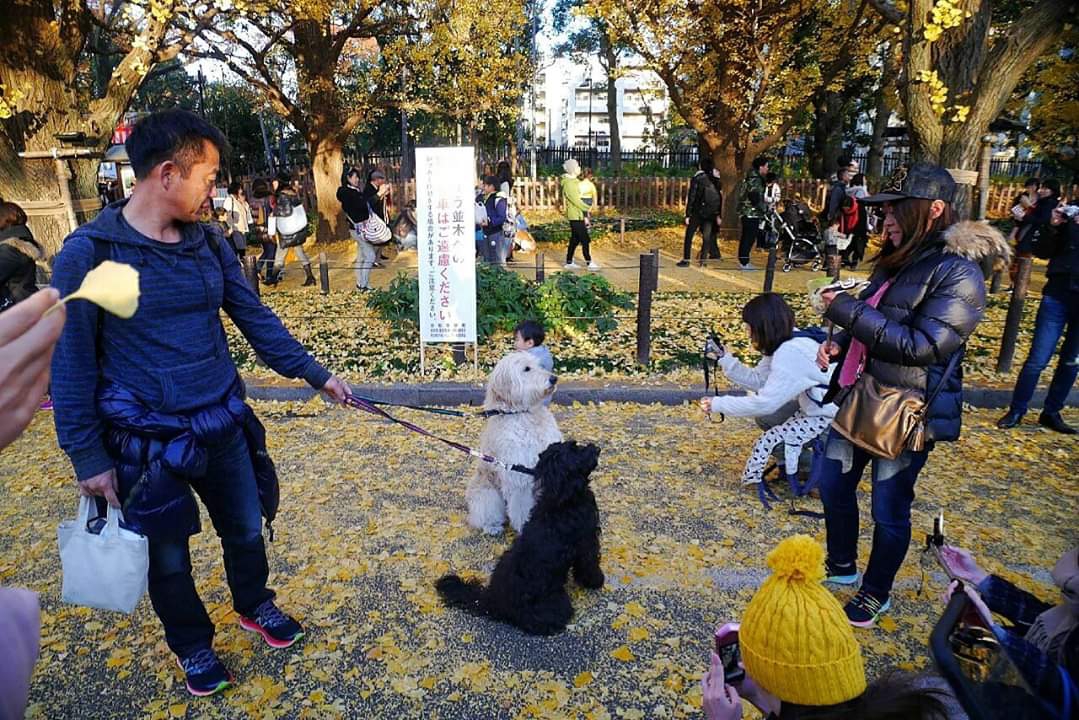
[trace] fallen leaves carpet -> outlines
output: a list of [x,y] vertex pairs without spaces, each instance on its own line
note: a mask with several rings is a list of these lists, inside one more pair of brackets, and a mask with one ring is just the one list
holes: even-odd
[[[282,480],[282,505],[270,551],[271,583],[282,606],[304,622],[308,635],[291,650],[275,651],[238,627],[229,600],[219,547],[207,520],[192,545],[196,583],[218,627],[216,647],[239,683],[219,698],[189,698],[147,598],[131,617],[62,605],[55,524],[75,514],[76,498],[69,463],[56,446],[50,415],[41,412],[25,436],[0,454],[0,584],[30,587],[42,594],[42,652],[32,685],[31,718],[317,718],[350,717],[419,718],[669,718],[700,716],[700,683],[716,623],[737,619],[766,573],[763,557],[782,537],[805,531],[823,540],[823,522],[787,514],[785,501],[769,512],[736,484],[757,429],[748,421],[708,424],[695,408],[621,405],[555,407],[566,437],[598,443],[604,451],[593,481],[603,521],[603,566],[609,582],[601,592],[573,591],[574,624],[560,637],[535,638],[440,607],[431,583],[448,569],[486,575],[510,540],[482,537],[465,526],[463,491],[472,460],[358,412],[324,406],[318,400],[303,404],[257,403]],[[951,540],[973,551],[985,566],[1053,600],[1048,568],[1077,537],[1076,442],[1031,426],[1003,435],[991,427],[996,412],[967,412],[963,441],[935,449],[917,486],[912,547],[897,583],[894,610],[876,630],[858,631],[872,676],[893,665],[916,671],[930,667],[925,642],[939,610],[944,577],[933,567],[923,596],[917,548],[935,513],[943,507]],[[469,443],[480,432],[480,421],[422,416],[421,424]],[[868,550],[868,501],[863,497],[862,557]]]

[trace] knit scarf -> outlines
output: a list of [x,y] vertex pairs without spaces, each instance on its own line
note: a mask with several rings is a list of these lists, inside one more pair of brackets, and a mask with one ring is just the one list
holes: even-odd
[[1053,581],[1060,587],[1063,599],[1061,604],[1038,615],[1026,634],[1025,639],[1059,662],[1064,640],[1079,627],[1079,548],[1073,548],[1060,559],[1052,571]]

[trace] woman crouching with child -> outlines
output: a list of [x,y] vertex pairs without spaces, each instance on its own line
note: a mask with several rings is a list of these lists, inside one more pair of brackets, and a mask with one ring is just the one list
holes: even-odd
[[740,387],[754,392],[745,396],[701,397],[700,404],[705,413],[758,418],[774,414],[790,402],[797,401],[798,409],[785,421],[767,430],[754,445],[742,476],[743,484],[760,484],[773,449],[782,444],[784,448],[784,469],[789,480],[796,477],[802,447],[811,443],[829,427],[837,409],[835,405],[823,401],[831,373],[822,373],[815,363],[820,344],[813,333],[796,329],[792,310],[782,297],[774,293],[765,293],[754,298],[743,307],[742,316],[752,344],[764,357],[755,368],[747,367],[721,346],[716,349],[719,364],[727,378]]

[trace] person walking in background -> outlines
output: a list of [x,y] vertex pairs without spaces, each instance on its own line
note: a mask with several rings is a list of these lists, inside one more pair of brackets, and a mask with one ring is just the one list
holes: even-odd
[[18,204],[11,202],[0,202],[0,311],[26,299],[37,292],[37,264],[44,260],[44,251],[27,226],[27,216]]
[[498,190],[506,200],[506,219],[503,225],[504,236],[500,250],[500,254],[506,262],[512,262],[517,228],[517,219],[518,213],[516,201],[513,191],[514,183],[511,165],[508,160],[503,160],[498,163],[496,177],[498,184]]
[[848,197],[854,199],[856,215],[854,224],[851,230],[851,243],[843,253],[843,264],[854,271],[862,260],[868,243],[868,208],[862,201],[869,195],[867,185],[866,176],[862,173],[857,173],[852,177],[851,182],[846,191]]
[[585,214],[588,210],[587,206],[581,201],[580,192],[580,167],[577,161],[571,158],[563,163],[564,174],[561,180],[561,189],[563,208],[563,212],[570,225],[570,238],[567,254],[565,269],[571,270],[580,268],[574,261],[574,257],[577,247],[581,248],[584,259],[588,264],[589,269],[597,270],[599,266],[591,259],[589,232],[585,222]]
[[349,222],[351,236],[357,247],[355,275],[356,289],[362,291],[369,289],[369,276],[378,254],[378,249],[364,238],[363,227],[370,217],[371,211],[361,187],[362,180],[360,170],[354,167],[346,171],[344,181],[337,191],[336,196]]
[[226,217],[228,236],[239,256],[243,256],[246,250],[247,240],[253,224],[253,217],[252,210],[246,198],[246,193],[240,181],[232,181],[228,188],[228,194],[223,205]]
[[483,260],[488,263],[504,266],[506,258],[502,254],[505,248],[504,238],[505,234],[504,228],[507,204],[506,199],[498,189],[498,179],[493,175],[488,175],[483,180],[482,194],[483,198],[482,202],[486,212],[486,217],[481,223],[483,233],[482,254]]
[[283,274],[284,266],[289,249],[293,249],[301,263],[305,273],[304,287],[313,286],[316,282],[311,267],[311,262],[303,248],[303,243],[309,234],[308,218],[301,200],[294,190],[287,172],[278,173],[278,189],[274,197],[274,208],[268,220],[268,235],[277,240],[272,276],[265,281],[271,285],[276,284]]
[[676,264],[680,267],[690,266],[693,239],[699,227],[702,237],[702,243],[699,255],[699,262],[703,265],[706,255],[711,259],[719,259],[720,255],[716,240],[722,208],[722,194],[718,184],[712,159],[706,155],[702,155],[699,161],[699,168],[692,178],[686,202],[685,219],[685,230],[682,259]]
[[581,170],[580,189],[580,197],[582,202],[586,207],[585,218],[586,224],[590,229],[591,225],[591,212],[596,208],[597,190],[593,180],[594,175],[591,167],[586,167]]
[[[956,222],[952,207],[957,185],[945,168],[918,162],[896,184],[864,200],[866,205],[883,204],[885,213],[883,248],[876,257],[869,285],[858,298],[845,294],[824,293],[825,318],[844,330],[820,347],[817,364],[826,371],[834,357],[839,359],[826,400],[840,405],[838,424],[846,402],[865,402],[870,413],[877,386],[908,391],[926,402],[924,448],[906,448],[894,459],[876,456],[851,442],[833,426],[828,437],[819,481],[826,522],[829,583],[862,586],[844,607],[849,621],[855,627],[871,627],[891,606],[891,587],[909,549],[911,537],[910,515],[916,481],[935,443],[959,439],[962,415],[962,373],[959,367],[966,341],[984,315],[986,300],[985,280],[979,264],[985,257],[1009,257],[1007,242],[993,227],[976,222]],[[859,523],[857,489],[866,466],[872,465],[872,514],[874,521],[872,547],[864,577],[859,576],[857,566]]]
[[258,267],[263,284],[267,282],[273,274],[272,270],[276,252],[276,241],[268,233],[268,222],[272,212],[272,196],[271,183],[260,177],[252,182],[252,196],[250,202],[254,234],[261,247],[261,253],[257,261]]
[[1060,347],[1059,357],[1038,422],[1042,426],[1064,434],[1076,434],[1076,429],[1066,423],[1060,413],[1079,372],[1079,211],[1067,217],[1062,209],[1054,209],[1049,226],[1039,229],[1031,247],[1033,254],[1050,261],[1046,270],[1047,280],[1036,317],[1033,340],[1026,360],[1018,376],[1008,411],[996,424],[1000,429],[1009,429],[1019,425],[1028,408],[1039,378],[1051,359],[1062,335],[1064,340]]
[[741,221],[741,236],[739,244],[738,257],[740,268],[747,271],[758,269],[750,263],[750,252],[759,241],[762,230],[761,225],[766,213],[764,196],[765,188],[764,177],[768,174],[769,162],[764,156],[753,159],[752,167],[739,186],[739,209]]

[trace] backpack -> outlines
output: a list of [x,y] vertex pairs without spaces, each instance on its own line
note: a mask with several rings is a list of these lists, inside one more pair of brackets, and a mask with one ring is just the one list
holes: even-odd
[[279,193],[276,199],[276,203],[273,209],[273,216],[280,218],[288,217],[292,214],[295,204],[296,198],[286,193]]
[[713,219],[722,212],[722,197],[714,179],[706,175],[702,177],[702,192],[699,213],[702,217]]
[[841,206],[840,227],[841,232],[848,234],[852,233],[858,225],[859,213],[859,204],[856,198],[852,196],[848,196],[849,203],[845,200]]

